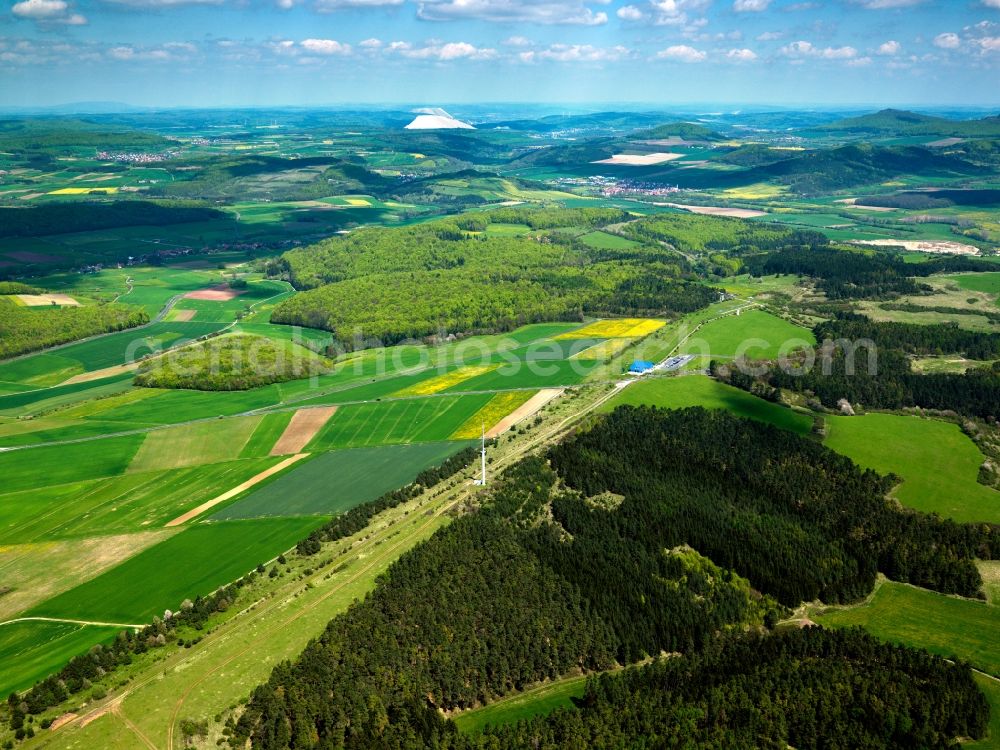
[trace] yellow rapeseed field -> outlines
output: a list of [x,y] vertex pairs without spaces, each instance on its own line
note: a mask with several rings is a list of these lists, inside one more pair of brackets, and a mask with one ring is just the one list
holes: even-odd
[[493,364],[491,365],[466,366],[424,381],[415,384],[393,394],[395,396],[422,396],[435,394],[459,384],[464,381],[491,371],[499,365]]
[[474,414],[451,435],[451,439],[472,439],[480,437],[484,426],[487,431],[501,420],[528,401],[536,393],[532,391],[514,391],[495,394],[487,404]]
[[559,335],[556,339],[603,338],[637,338],[646,336],[664,326],[664,321],[653,319],[643,319],[623,318],[625,319],[604,320],[595,322],[576,330]]

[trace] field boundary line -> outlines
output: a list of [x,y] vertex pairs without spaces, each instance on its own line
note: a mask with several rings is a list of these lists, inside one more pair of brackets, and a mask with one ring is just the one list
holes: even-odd
[[168,522],[165,526],[166,528],[178,526],[202,514],[206,511],[234,497],[248,489],[310,455],[309,453],[300,453],[289,457],[273,466],[263,471],[224,493],[206,502]]
[[144,624],[124,623],[93,621],[64,618],[40,616],[26,616],[0,622],[0,627],[7,625],[23,622],[45,622],[75,624],[83,626],[117,627],[119,628],[139,630],[145,627],[148,623]]

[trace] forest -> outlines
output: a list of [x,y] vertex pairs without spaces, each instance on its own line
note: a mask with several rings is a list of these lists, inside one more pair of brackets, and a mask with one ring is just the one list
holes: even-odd
[[143,364],[137,373],[134,381],[135,385],[143,387],[220,391],[246,390],[274,383],[310,377],[328,372],[334,364],[309,350],[291,343],[256,335],[228,335],[165,353]]
[[0,208],[0,237],[29,237],[80,232],[131,226],[159,226],[226,218],[225,213],[190,202],[179,201],[169,202],[157,202],[142,200],[121,200],[113,202],[54,203],[30,207]]
[[103,333],[118,331],[149,323],[149,316],[142,310],[131,306],[116,304],[106,304],[91,306],[78,306],[33,308],[16,305],[10,300],[0,296],[0,358],[6,358]]
[[778,388],[812,394],[826,407],[835,409],[843,398],[856,407],[875,409],[924,408],[983,418],[995,417],[1000,411],[1000,363],[986,364],[961,373],[914,373],[908,355],[956,354],[976,359],[991,359],[1000,355],[1000,334],[968,331],[951,324],[923,325],[873,321],[863,316],[837,311],[831,320],[820,323],[813,329],[820,346],[807,355],[797,355],[782,363],[772,363],[761,372],[751,376],[738,367],[725,369],[714,362],[711,369],[714,374],[732,385],[765,397],[775,395]]
[[[278,305],[271,321],[330,330],[348,349],[373,340],[388,344],[447,331],[502,332],[522,324],[544,320],[582,320],[584,315],[670,316],[695,311],[718,299],[719,291],[699,281],[699,271],[685,258],[659,243],[666,240],[687,251],[710,254],[713,264],[735,272],[740,261],[731,257],[820,241],[815,234],[731,220],[672,214],[636,220],[618,209],[504,209],[396,229],[366,229],[307,248],[290,251],[268,267],[270,275],[287,277],[302,293]],[[626,249],[591,248],[560,228],[576,230],[612,225],[642,243]],[[491,235],[487,228],[492,224],[522,224],[535,231],[523,236]]]
[[890,299],[905,294],[916,294],[927,289],[912,278],[947,272],[988,271],[995,269],[992,263],[985,261],[962,257],[944,257],[917,263],[907,263],[900,257],[885,253],[875,253],[854,248],[812,246],[808,248],[790,248],[746,258],[746,270],[754,275],[795,274],[817,278],[819,288],[829,299]]
[[[834,747],[843,730],[870,747],[891,747],[901,737],[946,748],[957,735],[981,735],[988,712],[966,669],[914,651],[879,645],[859,632],[769,635],[785,606],[820,597],[830,602],[857,599],[871,590],[876,573],[976,596],[981,582],[971,559],[997,552],[994,529],[959,525],[892,506],[884,497],[891,482],[800,436],[718,412],[621,407],[541,457],[528,457],[505,472],[479,510],[461,517],[398,560],[368,597],[334,620],[294,663],[281,664],[253,694],[241,717],[226,726],[231,746],[263,748],[478,747],[479,740],[459,737],[439,712],[475,707],[517,689],[573,672],[604,670],[665,652],[684,654],[626,674],[592,681],[577,716],[559,715],[483,736],[484,747],[521,747],[526,736],[549,748],[562,731],[615,738],[607,746],[631,745],[656,727],[704,739],[708,747],[751,747],[747,732],[806,747]],[[883,711],[834,686],[845,684],[872,696],[891,689],[893,709]],[[778,682],[799,700],[762,702]],[[917,721],[902,721],[912,706],[933,706]],[[636,723],[625,706],[648,711],[652,724]]]

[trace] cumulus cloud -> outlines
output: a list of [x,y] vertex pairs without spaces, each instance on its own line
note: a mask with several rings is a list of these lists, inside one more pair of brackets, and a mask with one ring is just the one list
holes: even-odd
[[351,46],[335,40],[327,39],[308,38],[299,43],[300,47],[313,54],[328,56],[335,55],[348,55],[351,51]]
[[383,42],[376,38],[369,38],[360,42],[358,46],[364,49],[379,49],[383,46]]
[[733,6],[733,10],[737,12],[761,12],[767,10],[772,0],[734,0]]
[[64,0],[23,0],[13,5],[12,12],[16,17],[35,21],[42,25],[49,24],[72,25],[83,25],[88,22],[83,15],[71,12],[69,4]]
[[784,32],[778,31],[769,31],[759,34],[755,39],[762,42],[773,41],[783,38],[785,36]]
[[592,63],[613,62],[629,55],[630,51],[624,46],[619,46],[603,48],[590,45],[580,45],[554,44],[545,49],[522,52],[517,56],[521,61],[527,63],[542,61],[550,61],[568,63]]
[[757,59],[757,55],[753,50],[745,48],[740,49],[732,49],[727,52],[726,56],[730,61],[739,62],[750,62]]
[[933,40],[933,44],[938,47],[944,49],[956,49],[961,46],[961,40],[957,33],[946,32],[937,35]]
[[531,45],[531,41],[527,38],[519,35],[515,35],[508,38],[502,42],[505,46],[514,47],[526,47]]
[[846,59],[851,59],[857,57],[857,50],[851,46],[819,48],[807,41],[797,41],[782,47],[779,51],[782,55],[792,58],[798,58]]
[[395,54],[411,59],[439,61],[450,61],[462,59],[480,60],[493,58],[497,54],[495,49],[487,48],[480,48],[466,42],[432,43],[417,47],[407,42],[396,41],[389,44],[386,48],[386,53]]
[[673,45],[657,53],[656,57],[659,59],[675,61],[686,63],[696,63],[704,61],[708,56],[705,52],[686,45]]
[[592,10],[591,5],[605,5],[611,0],[419,0],[417,16],[424,20],[445,21],[472,19],[502,22],[516,22],[594,26],[608,23],[608,13]]
[[877,50],[877,54],[885,56],[893,56],[898,54],[901,50],[901,44],[897,41],[893,40],[889,40],[880,45]]
[[618,18],[630,22],[636,22],[644,20],[646,18],[646,14],[636,6],[632,5],[627,5],[618,9],[617,14]]
[[982,4],[986,7],[996,9],[1000,9],[1000,0],[982,0]]

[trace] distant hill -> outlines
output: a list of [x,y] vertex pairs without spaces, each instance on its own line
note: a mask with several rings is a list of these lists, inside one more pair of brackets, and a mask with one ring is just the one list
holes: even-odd
[[679,121],[660,125],[650,129],[637,132],[632,136],[638,139],[652,140],[657,139],[666,139],[674,137],[690,141],[710,141],[719,140],[723,137],[709,128],[695,123]]
[[1000,116],[992,116],[976,120],[954,120],[901,110],[886,109],[876,113],[840,120],[814,129],[819,131],[887,135],[922,135],[946,137],[991,137],[1000,136]]
[[776,179],[803,193],[819,192],[881,182],[903,175],[963,176],[983,173],[985,169],[957,157],[940,154],[921,147],[883,147],[867,144],[852,144],[832,149],[804,152],[799,156],[749,170],[754,178],[762,181]]

